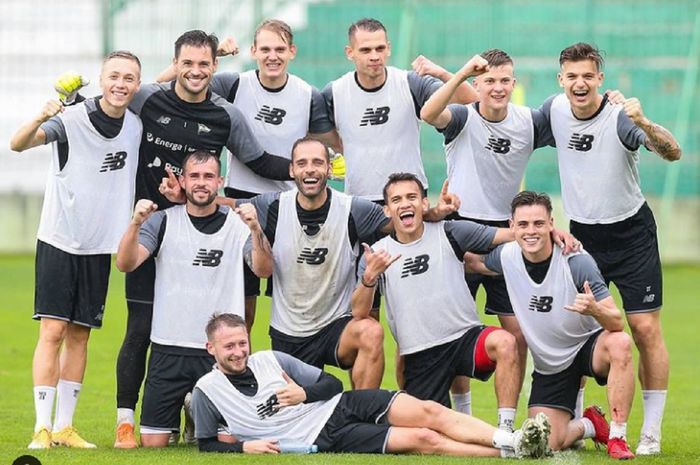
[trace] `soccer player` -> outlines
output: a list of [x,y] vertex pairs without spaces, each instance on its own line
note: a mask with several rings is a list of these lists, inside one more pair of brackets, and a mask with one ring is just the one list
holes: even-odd
[[610,105],[606,96],[598,93],[604,77],[602,70],[603,60],[598,50],[590,44],[578,43],[563,50],[559,59],[561,67],[558,78],[565,93],[549,98],[541,108],[549,118],[558,156],[564,211],[571,220],[570,229],[596,261],[606,282],[613,282],[620,291],[627,320],[640,355],[639,374],[643,397],[644,419],[637,453],[641,455],[659,454],[661,449],[661,424],[668,385],[668,354],[661,331],[660,312],[662,301],[662,276],[654,217],[641,192],[638,169],[639,149],[642,145],[669,162],[681,159],[681,148],[669,131],[646,118],[638,98],[623,99],[624,104]]
[[[274,153],[289,159],[291,155],[291,147],[296,140],[309,134],[337,147],[337,135],[329,119],[323,98],[318,90],[298,77],[288,72],[289,63],[295,58],[297,50],[290,26],[282,21],[273,19],[263,21],[256,30],[250,52],[257,63],[257,68],[243,73],[229,72],[219,72],[212,78],[211,89],[238,108],[246,119],[256,139],[267,152]],[[293,181],[275,181],[256,174],[242,162],[229,154],[225,191],[227,197],[238,199],[248,199],[262,193],[287,191],[294,187]],[[256,298],[260,292],[260,279],[246,268],[246,321],[250,333],[254,321]],[[229,38],[220,44],[218,54],[235,54],[237,50]],[[175,78],[175,70],[172,66],[158,77],[158,81],[168,81]],[[267,295],[271,295],[270,280]]]
[[[355,69],[327,85],[322,92],[327,104],[329,115],[341,138],[347,166],[345,193],[381,202],[383,185],[390,174],[397,171],[414,173],[427,188],[427,181],[420,155],[419,125],[420,121],[420,109],[425,102],[451,74],[423,57],[419,57],[414,64],[418,72],[409,72],[385,65],[392,49],[383,23],[373,19],[362,19],[351,25],[348,32],[349,43],[345,48],[345,55],[355,64]],[[475,100],[477,96],[473,89],[466,83],[459,88],[457,99],[464,104]]]
[[384,367],[383,348],[383,331],[378,322],[372,319],[352,319],[350,308],[350,299],[354,285],[354,272],[358,245],[361,239],[389,232],[388,221],[380,207],[366,200],[351,197],[326,186],[330,168],[329,154],[324,143],[306,136],[294,143],[289,171],[297,186],[294,190],[264,194],[252,199],[263,229],[271,245],[274,262],[273,289],[270,329],[273,350],[285,352],[321,369],[326,364],[352,369],[352,380],[357,389],[375,388],[380,385]]
[[[624,331],[624,320],[607,288],[605,282],[592,257],[584,251],[566,256],[551,240],[553,225],[551,201],[547,195],[524,190],[513,198],[511,226],[516,242],[500,246],[481,258],[467,255],[468,268],[475,272],[504,275],[512,305],[521,327],[534,361],[528,416],[545,413],[551,422],[550,446],[555,450],[568,448],[581,438],[592,438],[598,443],[607,444],[608,455],[615,459],[634,459],[626,441],[626,425],[634,393],[634,375],[631,351],[631,339]],[[612,420],[610,427],[597,407],[586,408],[583,419],[573,419],[577,394],[582,375],[593,377],[601,385],[607,385],[607,394]]]
[[[37,238],[35,304],[34,318],[40,320],[39,339],[35,350],[32,370],[36,421],[30,449],[42,449],[57,445],[80,448],[92,448],[96,446],[81,438],[73,425],[73,416],[81,389],[86,365],[88,341],[91,330],[102,326],[111,263],[110,254],[116,252],[121,233],[128,223],[133,201],[142,125],[138,117],[127,109],[139,88],[141,67],[138,58],[128,51],[111,52],[104,60],[100,77],[102,95],[66,109],[57,101],[48,101],[38,115],[19,129],[10,142],[11,149],[19,152],[51,141],[53,154]],[[56,403],[55,417],[52,423],[54,399]]]
[[[539,111],[511,103],[511,97],[516,81],[513,71],[513,61],[506,51],[491,49],[473,57],[458,72],[430,97],[421,110],[421,118],[442,133],[445,139],[445,154],[447,158],[447,174],[451,189],[462,201],[459,211],[452,219],[467,219],[480,224],[507,228],[510,215],[510,202],[519,190],[530,155],[548,139],[549,123]],[[502,328],[514,335],[518,346],[521,387],[524,374],[527,349],[518,321],[513,314],[503,277],[467,274],[467,283],[474,299],[481,285],[486,292],[486,315],[497,315]],[[463,81],[475,75],[474,88],[479,93],[479,101],[470,105],[448,104]],[[453,388],[453,397],[468,404],[470,400],[469,384]]]
[[[452,411],[434,402],[421,401],[405,393],[382,390],[369,390],[342,392],[342,384],[334,377],[287,354],[274,351],[264,351],[250,355],[248,334],[243,320],[235,315],[214,314],[206,327],[207,349],[218,362],[213,370],[199,380],[194,390],[192,402],[199,449],[206,452],[240,452],[252,454],[279,453],[286,443],[316,444],[320,452],[391,453],[411,453],[474,456],[540,457],[545,453],[549,426],[544,416],[526,420],[522,429],[512,433],[496,429],[478,419]],[[216,440],[220,423],[235,439],[235,443],[226,443]]]
[[131,272],[150,257],[155,257],[154,309],[151,336],[152,345],[141,416],[141,439],[144,447],[163,447],[167,445],[171,431],[179,431],[181,406],[187,393],[191,391],[198,378],[210,370],[213,361],[206,351],[203,329],[208,319],[203,309],[216,308],[223,312],[244,316],[243,262],[244,258],[254,272],[266,277],[272,271],[272,261],[269,246],[258,223],[255,210],[250,204],[239,206],[233,214],[228,207],[218,206],[215,200],[223,182],[219,157],[207,151],[198,151],[186,156],[180,181],[188,202],[156,213],[157,205],[146,199],[140,199],[134,210],[133,218],[121,241],[117,258],[117,267],[122,271]]
[[[520,387],[520,374],[518,350],[513,335],[502,329],[482,325],[476,313],[475,303],[464,279],[464,266],[462,258],[466,251],[486,251],[492,246],[512,239],[510,229],[479,225],[470,221],[424,222],[423,215],[428,202],[422,185],[416,176],[408,173],[396,173],[391,175],[384,188],[385,214],[390,218],[394,228],[393,234],[380,240],[371,247],[363,243],[365,251],[358,270],[358,283],[353,295],[352,305],[354,317],[367,317],[375,289],[380,282],[387,305],[387,320],[404,360],[404,390],[419,399],[432,400],[450,407],[449,388],[456,376],[466,376],[484,381],[496,372],[495,388],[498,405],[499,427],[512,431]],[[402,263],[391,266],[399,257]]]

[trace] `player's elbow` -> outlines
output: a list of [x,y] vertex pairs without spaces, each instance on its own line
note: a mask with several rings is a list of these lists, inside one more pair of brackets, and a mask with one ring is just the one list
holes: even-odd
[[680,160],[682,156],[682,151],[680,147],[681,146],[675,146],[667,155],[667,160],[672,162]]
[[435,124],[437,117],[437,115],[426,106],[423,106],[423,107],[420,112],[420,118],[425,122],[428,124],[433,125]]
[[27,146],[16,139],[12,138],[10,141],[10,150],[18,153],[22,152],[27,149]]
[[135,261],[129,259],[122,254],[118,253],[116,259],[115,264],[118,270],[122,272],[133,272],[136,267]]

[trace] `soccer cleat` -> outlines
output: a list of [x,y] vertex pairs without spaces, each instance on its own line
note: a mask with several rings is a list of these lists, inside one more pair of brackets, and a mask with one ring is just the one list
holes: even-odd
[[331,179],[336,180],[344,180],[346,173],[346,166],[345,159],[342,153],[336,153],[333,149],[329,148],[328,149],[331,167]]
[[184,444],[193,445],[198,444],[195,436],[195,429],[194,420],[192,416],[191,408],[191,404],[192,394],[188,392],[184,399],[183,408],[184,410],[185,422],[182,436]]
[[88,442],[84,440],[73,426],[68,426],[56,432],[52,432],[52,441],[55,446],[63,446],[73,448],[96,448],[96,445]]
[[89,80],[74,72],[67,72],[58,77],[54,84],[54,88],[58,94],[60,101],[66,105],[73,104],[79,91],[79,90],[89,84]]
[[114,448],[121,449],[131,449],[138,448],[138,444],[136,440],[135,434],[135,430],[134,425],[127,422],[124,422],[117,425],[116,438],[114,445]]
[[649,434],[642,434],[636,450],[636,455],[656,455],[661,453],[660,438],[654,436]]
[[30,449],[47,449],[52,447],[52,437],[51,433],[48,428],[42,427],[40,430],[34,433],[31,441],[27,448]]
[[626,460],[633,459],[635,456],[631,451],[625,439],[616,437],[608,439],[607,448],[608,454],[610,458],[621,460]]
[[598,448],[599,445],[607,445],[610,430],[609,425],[600,407],[594,405],[585,409],[582,416],[590,420],[594,427],[595,435],[592,439]]
[[524,421],[520,429],[514,432],[514,450],[517,458],[524,458],[528,457],[537,458],[552,455],[552,453],[548,443],[551,429],[547,416],[541,412],[533,418],[529,418]]
[[168,446],[176,446],[179,442],[179,431],[172,431],[169,435],[168,442]]

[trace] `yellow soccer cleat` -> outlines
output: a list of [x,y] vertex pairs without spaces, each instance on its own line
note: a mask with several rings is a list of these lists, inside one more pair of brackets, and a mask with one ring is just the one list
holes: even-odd
[[331,170],[331,179],[336,180],[344,180],[346,173],[346,166],[344,157],[342,153],[338,153],[334,152],[332,148],[328,148],[330,156]]
[[52,447],[52,437],[51,433],[48,428],[44,427],[38,431],[33,434],[32,440],[30,444],[28,445],[28,449],[47,449]]
[[73,104],[80,89],[88,85],[90,81],[77,73],[73,72],[67,72],[58,77],[54,84],[54,88],[59,95],[59,99],[66,105]]
[[116,439],[114,444],[114,448],[123,449],[129,449],[138,448],[138,444],[135,436],[134,425],[124,422],[118,425],[116,433]]
[[68,426],[57,432],[52,432],[52,441],[55,446],[63,446],[73,448],[96,448],[96,445],[88,442],[84,440],[73,426]]

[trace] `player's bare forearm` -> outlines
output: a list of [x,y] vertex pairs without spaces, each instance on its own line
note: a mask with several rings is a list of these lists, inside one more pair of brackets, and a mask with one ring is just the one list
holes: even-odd
[[469,252],[466,252],[463,257],[465,270],[467,273],[487,275],[488,276],[496,276],[499,275],[486,267],[485,262],[485,255],[481,255]]
[[638,126],[643,130],[647,137],[647,147],[666,161],[675,161],[681,158],[682,152],[679,144],[670,132],[664,127],[645,118]]
[[40,129],[40,125],[44,122],[38,119],[35,119],[22,126],[13,136],[10,141],[10,148],[12,151],[19,152],[44,144],[46,139],[46,136],[44,131]]
[[478,94],[474,88],[468,82],[464,81],[459,85],[450,102],[451,103],[469,104],[479,100]]
[[432,125],[437,128],[442,129],[448,125],[451,119],[451,113],[447,110],[447,106],[457,90],[463,82],[458,75],[455,75],[439,88],[426,102],[423,106],[420,113],[421,119],[427,123]]
[[138,237],[140,229],[140,225],[132,222],[129,225],[120,242],[116,258],[116,265],[119,270],[123,272],[130,272],[137,268],[140,264],[139,259],[139,253],[140,245],[138,242]]
[[167,82],[171,81],[175,79],[177,75],[174,65],[171,63],[168,67],[163,70],[156,78],[156,82],[160,83]]
[[352,295],[351,301],[352,317],[358,319],[369,318],[373,303],[374,293],[376,290],[376,285],[372,287],[368,287],[359,282],[356,288]]
[[337,153],[343,153],[343,147],[342,142],[339,135],[335,129],[331,129],[333,130],[324,133],[320,133],[308,134],[311,136],[319,140],[332,149]]
[[592,315],[604,329],[613,332],[624,331],[624,321],[621,312],[616,306],[612,297],[607,297],[595,303],[595,310]]
[[273,258],[270,244],[262,229],[259,226],[257,229],[251,232],[252,246],[252,255],[251,259],[252,265],[251,269],[258,277],[267,278],[271,276],[273,271]]

